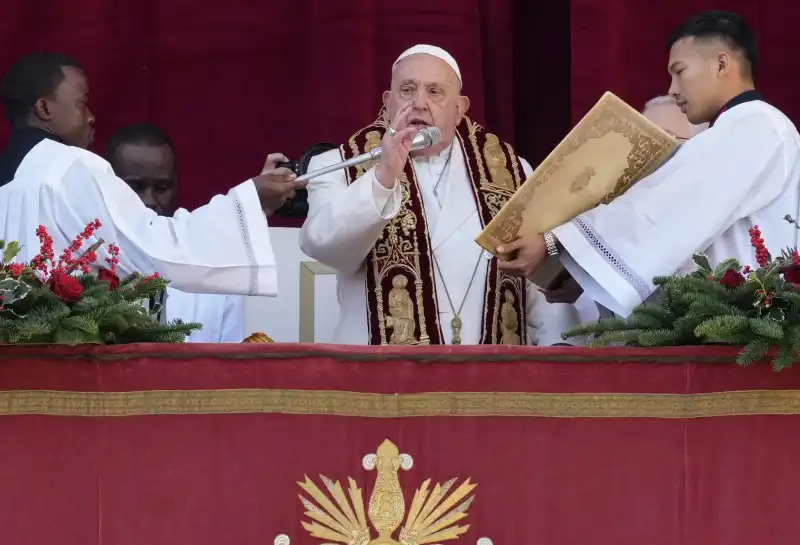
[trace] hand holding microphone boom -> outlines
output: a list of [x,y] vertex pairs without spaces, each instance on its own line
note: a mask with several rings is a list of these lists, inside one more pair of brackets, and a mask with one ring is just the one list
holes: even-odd
[[[297,177],[295,181],[304,181],[338,170],[350,167],[380,158],[383,149],[379,146],[374,148],[367,153],[364,153],[350,159]],[[438,144],[441,140],[441,131],[436,127],[427,127],[420,130],[412,141],[411,151],[416,151],[429,148]]]

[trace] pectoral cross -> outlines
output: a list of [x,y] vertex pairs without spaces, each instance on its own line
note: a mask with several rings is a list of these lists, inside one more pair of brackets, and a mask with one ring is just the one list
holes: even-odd
[[452,345],[461,345],[461,340],[460,334],[461,332],[462,322],[459,316],[457,314],[450,322],[453,334],[452,341]]

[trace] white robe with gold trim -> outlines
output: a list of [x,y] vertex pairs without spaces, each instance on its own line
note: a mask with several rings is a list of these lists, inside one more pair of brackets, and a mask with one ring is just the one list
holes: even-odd
[[[340,319],[334,334],[334,343],[362,345],[369,343],[365,286],[365,259],[388,223],[399,211],[401,197],[399,183],[392,192],[378,183],[372,168],[348,187],[343,169],[311,180],[309,184],[309,214],[301,232],[301,248],[305,254],[337,270],[337,292],[340,308]],[[482,227],[460,146],[451,146],[436,157],[413,159],[431,235],[431,248],[441,268],[442,278],[435,268],[439,317],[445,341],[450,345],[452,338],[450,323],[453,313],[443,286],[447,286],[455,311],[464,302],[461,318],[463,323],[461,334],[463,344],[476,344],[480,341],[486,275],[489,255],[474,242]],[[563,342],[559,334],[582,321],[597,319],[597,309],[587,298],[576,305],[548,304],[534,285],[528,284],[528,322],[529,343],[546,345]],[[340,150],[333,150],[312,158],[308,168],[309,173],[341,161]],[[521,159],[527,177],[533,172],[529,164]],[[438,181],[438,197],[432,191]],[[468,290],[477,263],[478,269]],[[452,148],[453,152],[448,165],[447,158]]]
[[796,219],[800,213],[800,136],[791,121],[777,109],[760,100],[738,105],[724,112],[713,126],[686,142],[667,163],[608,205],[600,205],[552,231],[565,249],[561,260],[584,289],[584,294],[619,315],[627,316],[655,290],[651,280],[657,276],[689,273],[693,268],[692,255],[699,252],[706,252],[713,265],[729,257],[738,258],[742,264],[757,267],[748,231],[754,225],[758,225],[767,246],[774,255],[787,247],[796,247],[799,232],[782,218],[789,214]]

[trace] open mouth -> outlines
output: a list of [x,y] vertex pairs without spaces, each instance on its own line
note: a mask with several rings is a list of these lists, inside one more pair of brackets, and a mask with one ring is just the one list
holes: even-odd
[[419,118],[412,118],[409,122],[409,126],[411,126],[417,129],[421,129],[424,128],[429,127],[432,125],[430,123],[426,121]]

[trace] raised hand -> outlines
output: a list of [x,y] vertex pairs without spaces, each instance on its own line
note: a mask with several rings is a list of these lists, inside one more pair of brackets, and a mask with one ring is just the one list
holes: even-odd
[[414,138],[418,131],[415,127],[409,127],[408,122],[412,107],[411,102],[402,107],[392,121],[390,127],[384,134],[381,145],[382,151],[379,164],[376,168],[375,174],[378,181],[385,187],[391,189],[394,185],[396,180],[402,173],[408,159],[408,155],[411,149]]
[[296,190],[307,186],[307,181],[296,181],[296,174],[289,169],[284,167],[277,168],[277,162],[289,162],[285,155],[278,153],[269,154],[260,175],[253,178],[263,210],[268,217],[278,210],[285,201],[293,197]]

